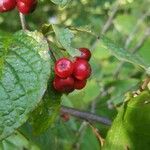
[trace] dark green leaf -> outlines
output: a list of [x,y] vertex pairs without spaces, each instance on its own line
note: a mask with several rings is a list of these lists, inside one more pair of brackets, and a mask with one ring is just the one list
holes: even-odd
[[40,29],[41,31],[44,35],[51,31],[52,31],[52,25],[50,24],[43,24],[41,28]]
[[32,126],[33,130],[33,134],[38,134],[42,133],[50,127],[55,123],[56,119],[58,116],[60,108],[60,99],[61,95],[59,93],[55,92],[55,90],[51,87],[49,87],[43,98],[43,99],[39,107],[34,111],[33,112],[31,117],[30,118],[30,122]]
[[2,72],[0,80],[0,139],[4,138],[12,133],[28,119],[30,112],[34,110],[37,105],[41,100],[44,94],[47,87],[47,82],[49,78],[50,74],[50,58],[48,52],[48,45],[42,34],[37,32],[24,32],[22,31],[17,33],[11,38],[1,38],[0,47],[0,53],[3,55],[0,55],[1,65],[0,71]]

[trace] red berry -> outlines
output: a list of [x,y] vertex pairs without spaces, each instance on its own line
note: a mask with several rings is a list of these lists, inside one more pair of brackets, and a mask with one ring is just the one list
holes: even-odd
[[79,49],[81,53],[81,55],[76,58],[79,58],[84,59],[88,61],[89,61],[91,57],[91,53],[89,49],[85,48],[79,48]]
[[89,76],[90,78],[91,70],[91,66],[90,65],[86,60],[82,59],[79,59],[75,61],[74,64],[74,70],[73,74],[76,79],[80,80],[84,80],[88,78]]
[[74,88],[79,90],[84,88],[86,85],[87,80],[81,80],[75,79]]
[[64,122],[65,120],[65,122],[69,121],[70,117],[71,116],[67,113],[61,113],[60,115]]
[[17,7],[19,11],[20,12],[24,14],[28,14],[33,12],[36,8],[38,1],[36,0],[17,0]]
[[16,7],[16,0],[0,0],[0,12],[5,12],[10,11]]
[[69,59],[65,58],[62,58],[60,59],[56,62],[54,70],[55,70],[55,72],[59,77],[64,78],[65,78],[69,76],[73,73],[73,64]]
[[56,90],[60,92],[68,93],[73,91],[74,89],[74,78],[72,77],[68,77],[64,79],[60,78],[61,77],[56,76],[53,82],[53,85]]

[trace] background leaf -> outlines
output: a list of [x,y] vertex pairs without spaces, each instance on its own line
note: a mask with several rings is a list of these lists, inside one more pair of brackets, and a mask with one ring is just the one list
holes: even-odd
[[[32,131],[35,135],[43,133],[46,130],[54,125],[60,113],[60,102],[61,94],[56,92],[51,85],[47,90],[43,98],[41,103],[36,110],[33,111],[29,121],[31,121],[30,122],[32,126],[33,131]],[[52,82],[51,83],[52,85]]]

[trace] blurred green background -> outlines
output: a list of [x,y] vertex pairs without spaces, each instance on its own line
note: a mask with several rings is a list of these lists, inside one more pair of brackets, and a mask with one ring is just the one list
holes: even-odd
[[[73,0],[66,6],[62,8],[48,0],[41,0],[36,10],[32,15],[26,16],[26,18],[28,25],[31,30],[39,30],[43,23],[51,23],[60,24],[64,26],[71,26],[83,28],[99,36],[102,32],[108,37],[113,40],[121,47],[132,52],[134,51],[143,58],[146,62],[150,63],[150,0],[77,0]],[[120,66],[120,62],[103,48],[100,42],[96,41],[94,37],[87,33],[75,32],[75,37],[73,43],[74,47],[87,47],[91,49],[92,54],[92,58],[90,62],[93,70],[92,75],[85,89],[79,91],[75,91],[67,96],[65,95],[62,96],[62,104],[68,106],[92,112],[98,115],[106,117],[112,120],[115,118],[118,110],[118,106],[123,100],[127,91],[133,91],[138,88],[145,76],[144,71],[140,68],[127,63]],[[69,150],[73,149],[78,150],[100,150],[100,143],[91,127],[82,120],[73,117],[72,116],[68,122],[63,121],[60,117],[55,125],[43,134],[40,139],[35,138],[35,141],[31,142],[38,145],[32,148],[34,149],[38,149],[38,147],[44,150]],[[3,14],[0,14],[0,33],[13,33],[21,29],[19,17],[17,10]],[[105,139],[109,127],[96,123],[92,125],[99,130],[101,136]],[[106,23],[109,23],[109,28],[105,31]]]

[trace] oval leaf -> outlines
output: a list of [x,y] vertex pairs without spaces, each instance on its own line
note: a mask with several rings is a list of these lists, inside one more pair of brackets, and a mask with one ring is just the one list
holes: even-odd
[[42,98],[44,94],[47,87],[47,82],[49,78],[50,72],[50,60],[48,52],[48,45],[42,34],[35,32],[24,32],[22,31],[17,33],[11,38],[0,38],[0,53],[0,70],[1,74],[0,79],[0,139],[2,139],[14,132],[14,130],[23,124],[28,118],[31,111],[35,109],[35,108]]

